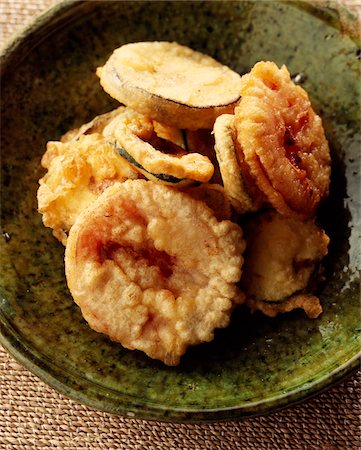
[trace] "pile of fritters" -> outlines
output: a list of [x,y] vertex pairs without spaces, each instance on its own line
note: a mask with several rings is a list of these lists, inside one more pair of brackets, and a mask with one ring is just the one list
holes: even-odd
[[305,91],[293,83],[285,66],[280,69],[272,62],[258,62],[248,74],[241,76],[210,57],[173,42],[142,42],[120,46],[97,72],[104,90],[121,103],[120,107],[64,135],[59,142],[49,142],[41,163],[48,171],[39,183],[38,202],[44,223],[65,246],[65,269],[70,292],[91,327],[130,349],[137,349],[169,365],[176,365],[188,347],[213,339],[215,329],[227,326],[234,308],[242,303],[269,316],[301,307],[311,319],[317,317],[323,311],[315,292],[321,277],[321,261],[327,253],[328,237],[318,225],[315,218],[319,204],[328,194],[330,174],[330,156],[320,117],[315,114]]

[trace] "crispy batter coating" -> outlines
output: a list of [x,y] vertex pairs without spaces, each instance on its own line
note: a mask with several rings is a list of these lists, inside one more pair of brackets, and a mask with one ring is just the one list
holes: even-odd
[[236,285],[240,278],[244,245],[241,228],[230,221],[218,222],[208,207],[185,194],[169,187],[142,180],[129,181],[109,187],[87,210],[83,211],[71,229],[66,249],[65,264],[68,286],[84,317],[92,328],[107,335],[127,348],[141,350],[151,357],[163,361],[168,365],[176,365],[188,346],[212,340],[215,328],[226,326],[235,303],[242,299]]
[[217,159],[216,156],[214,147],[215,143],[214,141],[213,130],[203,129],[197,130],[184,130],[186,146],[187,151],[199,153],[207,157],[211,162],[214,167],[214,173],[208,183],[222,184],[222,180]]
[[[322,199],[328,195],[330,176],[330,155],[321,120],[312,109],[307,93],[293,83],[285,66],[280,69],[272,62],[259,62],[243,77],[208,56],[173,42],[140,42],[125,45],[115,50],[105,65],[97,70],[102,88],[124,105],[64,134],[59,142],[49,142],[41,164],[48,172],[39,180],[38,205],[45,226],[52,227],[54,236],[65,245],[65,271],[69,289],[90,327],[131,350],[136,349],[171,366],[177,365],[188,347],[212,340],[216,329],[226,327],[235,306],[244,302],[253,311],[260,311],[270,317],[300,308],[312,319],[323,313],[320,301],[314,294],[322,272],[320,262],[327,253],[329,239],[313,218]],[[241,227],[229,219],[236,218],[246,224],[244,238]]]
[[224,188],[234,209],[239,213],[244,213],[258,210],[264,202],[264,198],[255,185],[251,177],[247,177],[246,174],[237,158],[235,143],[236,135],[234,125],[235,115],[225,114],[218,117],[215,122],[213,130],[215,139],[215,149]]
[[44,225],[53,229],[54,236],[66,246],[67,234],[80,212],[91,203],[107,188],[114,183],[139,178],[139,173],[133,169],[131,165],[114,151],[113,147],[108,144],[100,134],[95,134],[79,136],[78,140],[64,143],[58,142],[48,142],[46,151],[42,159],[42,166],[48,170],[44,177],[39,180],[40,187],[37,194],[39,211],[43,216]]
[[320,202],[328,193],[330,177],[330,157],[328,144],[324,134],[321,118],[314,113],[307,94],[303,89],[293,83],[285,66],[280,69],[272,62],[258,62],[250,72],[242,77],[242,99],[239,106],[235,109],[235,124],[237,135],[238,151],[246,163],[253,178],[270,203],[282,214],[301,219],[313,216]]
[[104,128],[104,134],[109,141],[115,140],[117,146],[123,149],[138,163],[146,170],[154,174],[164,174],[175,177],[179,179],[188,179],[203,182],[209,181],[213,174],[214,168],[212,164],[208,158],[198,153],[188,153],[179,146],[175,146],[172,141],[165,141],[159,138],[155,132],[155,126],[153,120],[128,108],[124,113],[116,118],[108,125]]
[[185,129],[212,128],[215,118],[220,114],[232,112],[240,97],[240,75],[211,57],[174,42],[138,42],[124,45],[114,51],[104,66],[97,69],[101,84],[105,91],[120,102],[134,109],[155,120]]
[[245,237],[247,245],[241,285],[248,297],[252,297],[257,301],[281,301],[301,291],[307,290],[309,282],[319,263],[326,254],[329,239],[325,232],[316,225],[313,220],[303,221],[284,217],[274,211],[268,211],[249,221],[245,228]]

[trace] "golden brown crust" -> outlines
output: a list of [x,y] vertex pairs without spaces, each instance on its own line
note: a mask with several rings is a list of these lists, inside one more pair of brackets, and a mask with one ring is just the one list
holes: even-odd
[[311,278],[323,258],[327,253],[329,239],[325,232],[316,225],[313,220],[301,221],[285,217],[274,211],[268,211],[250,220],[244,228],[247,245],[241,285],[247,296],[262,301],[280,301],[291,296],[300,291],[307,290]]
[[124,104],[157,121],[187,129],[212,128],[214,121],[218,115],[225,113],[231,113],[239,100],[240,76],[229,68],[221,64],[210,57],[174,42],[139,42],[125,45],[115,50],[104,66],[97,70],[100,82],[106,92]]
[[240,277],[244,245],[241,228],[230,221],[218,222],[208,207],[185,194],[164,186],[142,180],[129,181],[110,188],[89,208],[80,215],[70,232],[66,249],[65,264],[68,286],[89,325],[97,331],[104,333],[127,348],[141,350],[151,357],[162,360],[169,365],[176,365],[188,346],[212,340],[215,328],[226,326],[235,304],[244,300],[236,285]]
[[[280,69],[272,62],[260,62],[243,77],[209,57],[173,42],[139,42],[116,49],[103,67],[98,68],[97,73],[106,92],[126,105],[102,115],[61,137],[61,142],[49,142],[41,163],[48,173],[39,181],[38,202],[44,223],[65,246],[65,269],[68,286],[73,297],[91,327],[130,349],[138,349],[168,365],[177,365],[188,347],[212,340],[215,329],[227,326],[234,307],[245,302],[252,312],[259,310],[270,317],[300,308],[311,318],[317,318],[322,312],[321,302],[314,294],[322,269],[320,262],[327,253],[329,238],[313,219],[320,202],[328,193],[330,174],[330,154],[320,118],[314,112],[306,92],[293,83],[285,66]],[[232,217],[245,224],[245,240],[240,226],[231,221]]]
[[215,144],[214,139],[213,130],[203,129],[197,130],[184,130],[187,151],[199,153],[206,157],[210,160],[214,167],[214,172],[211,179],[210,178],[209,183],[222,184],[222,180],[217,159],[214,146]]
[[215,139],[215,149],[224,188],[234,209],[239,213],[244,213],[258,210],[261,206],[263,202],[261,196],[252,195],[247,182],[236,155],[235,140],[236,140],[235,133],[234,122],[235,116],[233,115],[225,114],[218,117],[215,122],[213,130]]
[[124,113],[116,118],[108,125],[104,128],[104,134],[109,141],[115,140],[117,146],[122,148],[138,163],[145,169],[154,174],[166,174],[181,179],[188,179],[203,182],[209,181],[213,174],[214,168],[212,164],[208,158],[198,153],[186,153],[182,148],[177,148],[175,154],[170,153],[174,147],[170,141],[165,146],[164,152],[154,147],[152,140],[157,137],[155,134],[154,121],[145,116],[127,108]]
[[294,85],[285,66],[280,69],[272,62],[258,62],[250,72],[242,77],[242,99],[240,104],[235,110],[238,147],[256,183],[268,200],[281,214],[302,219],[314,215],[319,203],[328,193],[330,174],[330,157],[328,144],[324,134],[321,119],[314,113],[306,92],[301,87]]
[[46,151],[42,159],[42,165],[49,170],[39,181],[40,185],[37,194],[39,212],[43,215],[43,221],[44,225],[53,229],[53,235],[65,245],[67,240],[67,234],[80,212],[90,204],[107,188],[113,184],[128,179],[135,179],[140,177],[139,173],[133,169],[131,165],[114,151],[113,147],[108,144],[100,134],[81,135],[76,141],[63,142],[48,142]]

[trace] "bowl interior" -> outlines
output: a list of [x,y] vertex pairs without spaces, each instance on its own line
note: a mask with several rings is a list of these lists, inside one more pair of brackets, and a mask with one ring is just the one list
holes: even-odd
[[[300,399],[321,389],[356,365],[355,359],[360,347],[359,297],[360,171],[360,103],[360,48],[340,24],[337,10],[317,8],[297,2],[119,2],[67,2],[38,20],[23,40],[16,41],[4,55],[2,105],[2,169],[1,206],[3,239],[1,245],[1,305],[2,343],[21,361],[50,384],[68,395],[104,410],[143,417],[176,420],[204,420],[229,418],[264,412]],[[47,140],[56,140],[65,132],[116,106],[116,102],[104,93],[95,74],[96,67],[103,64],[113,49],[125,43],[145,40],[173,40],[207,53],[241,73],[247,72],[258,60],[274,60],[278,65],[286,64],[293,75],[302,74],[302,85],[309,93],[314,107],[322,116],[332,152],[333,166],[331,193],[320,212],[320,221],[332,239],[326,262],[326,282],[320,293],[324,312],[318,320],[308,320],[301,311],[271,319],[239,308],[234,314],[230,327],[216,332],[215,341],[188,350],[179,367],[170,368],[135,351],[128,351],[89,328],[67,290],[63,264],[64,249],[43,226],[36,204],[37,182],[44,172],[39,165]]]

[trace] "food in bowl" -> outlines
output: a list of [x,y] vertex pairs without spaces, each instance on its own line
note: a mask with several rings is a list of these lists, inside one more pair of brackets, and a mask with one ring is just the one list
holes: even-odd
[[240,75],[211,57],[174,42],[139,42],[125,45],[115,50],[104,66],[97,70],[101,85],[113,97],[130,107],[162,123],[171,124],[182,129],[193,129],[212,128],[215,118],[223,113],[232,112],[240,97]]
[[[247,74],[241,76],[207,56],[176,43],[162,42],[140,42],[126,45],[115,51],[103,67],[97,70],[102,85],[109,94],[123,103],[119,108],[67,133],[60,142],[49,142],[41,164],[49,171],[40,181],[38,200],[44,223],[66,247],[65,268],[69,290],[91,327],[130,349],[138,349],[168,365],[177,365],[188,347],[213,339],[215,328],[227,327],[234,307],[243,303],[270,316],[302,307],[310,318],[316,318],[323,311],[315,291],[321,278],[320,264],[327,253],[328,237],[317,225],[315,216],[319,205],[328,193],[330,174],[330,156],[320,117],[315,114],[305,91],[293,83],[285,66],[280,69],[272,62],[260,62]],[[295,244],[283,258],[278,254],[290,235]],[[242,227],[248,230],[244,240]]]
[[236,284],[240,278],[243,259],[244,242],[240,227],[231,221],[218,221],[211,210],[203,203],[175,189],[144,180],[129,180],[115,185],[108,189],[80,215],[70,232],[66,248],[65,259],[67,282],[75,301],[80,307],[85,318],[93,329],[106,334],[127,348],[141,350],[153,358],[159,359],[170,365],[176,365],[188,346],[212,340],[215,328],[227,326],[232,309],[244,299]]

